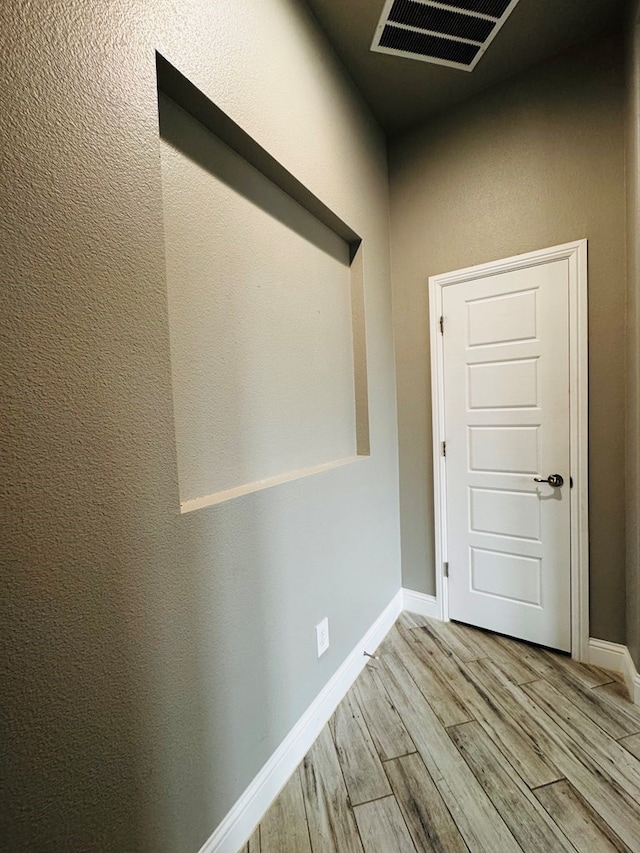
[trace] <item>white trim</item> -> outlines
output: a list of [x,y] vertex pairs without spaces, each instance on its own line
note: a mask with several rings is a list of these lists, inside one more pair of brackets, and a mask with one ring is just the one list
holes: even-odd
[[621,674],[624,679],[632,701],[640,706],[640,677],[630,653],[626,646],[589,637],[588,646],[588,661],[593,665]]
[[402,610],[403,592],[399,591],[368,630],[336,672],[310,705],[201,849],[199,853],[236,853],[246,841],[290,776],[302,760],[344,696],[366,664],[365,651],[373,652],[388,633]]
[[570,413],[570,463],[575,486],[571,492],[571,559],[572,657],[578,660],[586,660],[588,653],[589,625],[589,554],[588,511],[589,507],[588,484],[588,329],[587,240],[575,242],[575,251],[569,255],[569,285],[570,303],[569,307],[570,385],[571,402]]
[[438,326],[442,311],[444,287],[485,277],[564,259],[569,264],[569,317],[571,474],[575,483],[571,493],[571,638],[572,658],[587,661],[589,653],[588,447],[588,338],[587,305],[587,240],[580,240],[436,276],[429,277],[429,293],[432,399],[434,493],[436,570],[436,594],[440,619],[448,620],[447,584],[443,575],[443,562],[447,560],[446,543],[445,463],[441,453],[441,443],[445,439],[444,420],[444,357],[442,336]]
[[402,589],[402,609],[419,615],[435,619],[439,619],[439,610],[437,600],[435,596],[422,593],[408,589]]
[[446,520],[447,516],[446,497],[446,476],[445,461],[441,449],[445,434],[444,411],[444,354],[442,336],[439,327],[439,319],[442,315],[442,290],[435,277],[430,277],[429,283],[430,338],[432,407],[434,502],[436,597],[438,607],[438,618],[444,621],[448,621],[449,606],[448,601],[448,586],[444,577],[444,563],[447,559],[447,551]]

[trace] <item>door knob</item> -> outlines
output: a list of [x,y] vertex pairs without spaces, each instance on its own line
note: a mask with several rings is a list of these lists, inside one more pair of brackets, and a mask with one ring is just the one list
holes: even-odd
[[540,483],[547,483],[554,487],[561,487],[564,483],[564,478],[559,474],[551,474],[548,478],[544,478],[534,477],[534,481]]

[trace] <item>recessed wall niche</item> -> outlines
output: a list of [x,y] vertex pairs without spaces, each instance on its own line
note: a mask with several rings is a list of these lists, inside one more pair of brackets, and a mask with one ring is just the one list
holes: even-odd
[[347,463],[369,454],[369,433],[362,244],[358,235],[159,54],[157,58],[161,166],[173,396],[181,512],[187,512]]

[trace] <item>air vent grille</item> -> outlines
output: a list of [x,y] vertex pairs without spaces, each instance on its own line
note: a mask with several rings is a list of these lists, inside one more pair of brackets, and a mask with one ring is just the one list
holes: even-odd
[[386,0],[371,48],[376,51],[472,71],[516,5],[519,0],[432,0]]
[[476,16],[463,14],[412,0],[395,0],[388,17],[389,22],[398,23],[428,31],[471,40],[483,41],[488,37],[495,26],[494,21]]
[[447,0],[446,5],[467,11],[499,18],[504,14],[511,3],[511,0]]
[[450,39],[388,25],[384,29],[380,42],[381,46],[422,56],[433,57],[467,65],[471,63],[479,50],[481,46]]

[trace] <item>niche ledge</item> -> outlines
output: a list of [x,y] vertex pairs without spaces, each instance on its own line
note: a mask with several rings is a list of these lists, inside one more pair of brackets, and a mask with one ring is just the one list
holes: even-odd
[[365,459],[370,458],[369,455],[356,455],[346,458],[325,463],[276,476],[197,498],[186,500],[180,504],[180,513],[184,514],[209,507],[218,505],[237,498],[272,487],[338,468]]

